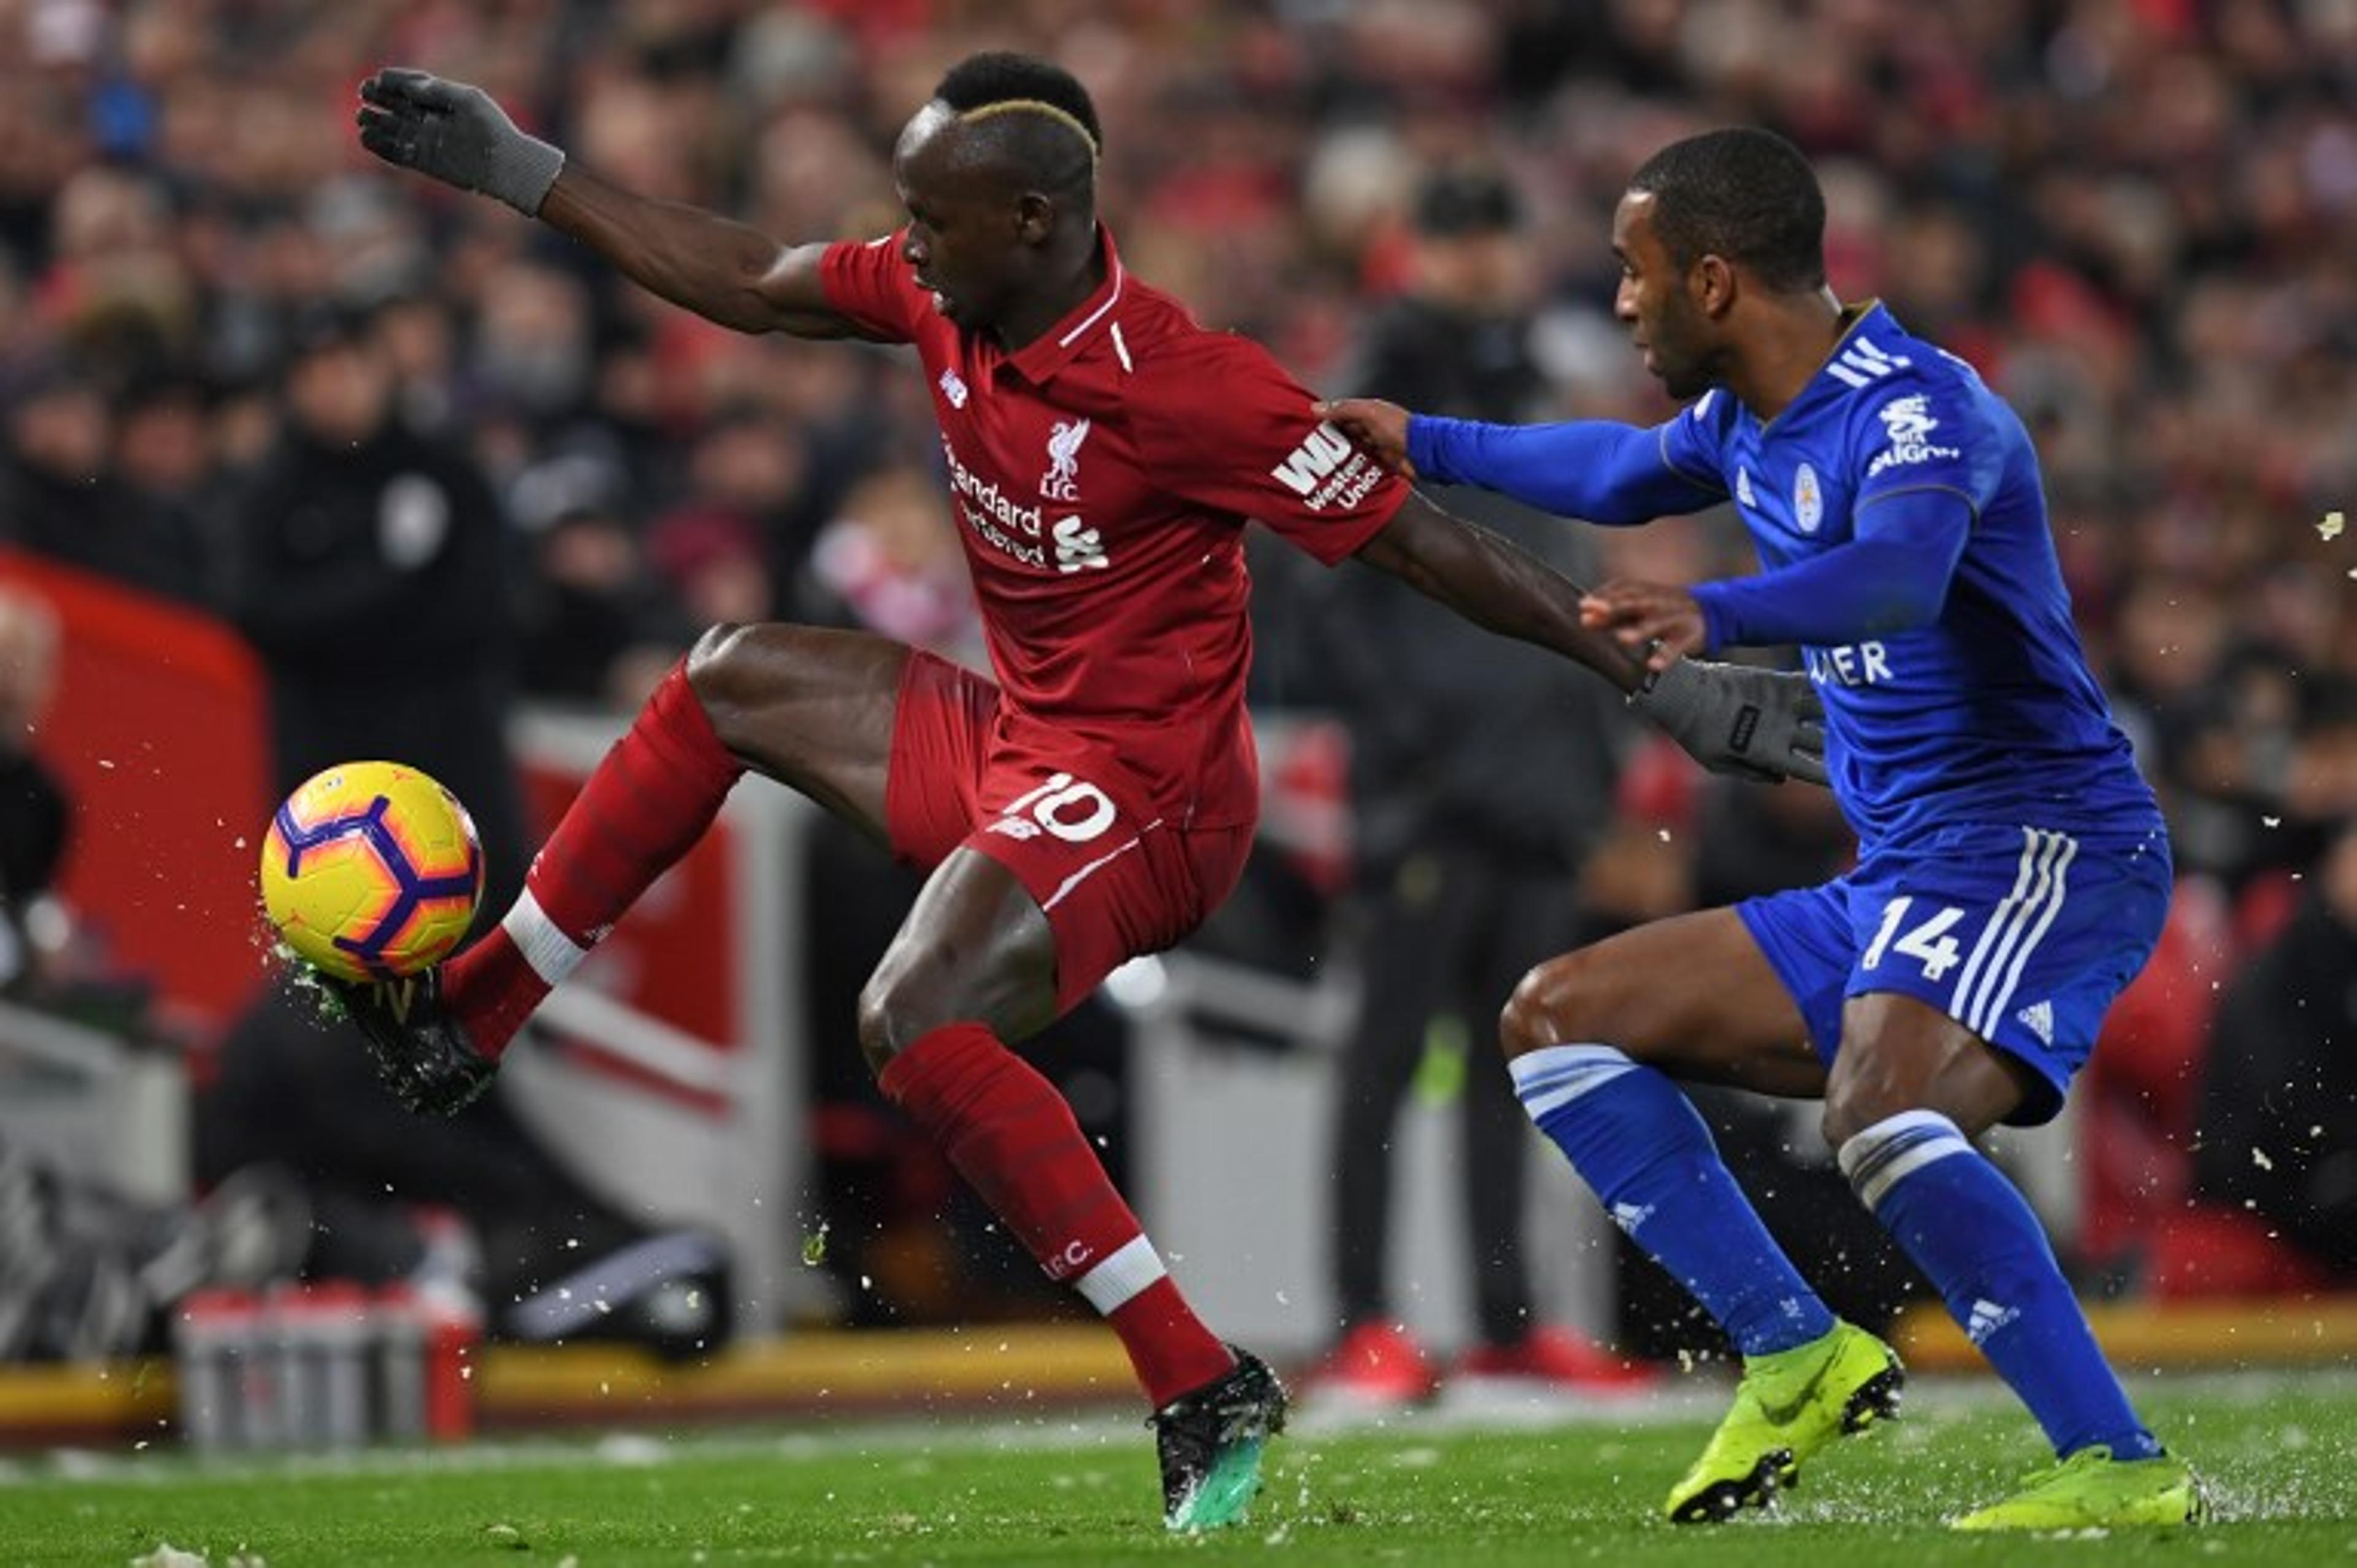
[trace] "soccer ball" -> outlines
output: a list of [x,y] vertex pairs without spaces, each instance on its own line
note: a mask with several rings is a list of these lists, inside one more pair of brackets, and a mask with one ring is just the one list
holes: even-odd
[[476,831],[465,809],[449,791],[424,772],[398,763],[364,760],[329,768],[303,783],[278,809],[264,839],[260,872],[264,905],[271,922],[296,953],[326,973],[349,981],[387,980],[415,972],[436,962],[457,945],[471,924],[484,885],[484,863]]

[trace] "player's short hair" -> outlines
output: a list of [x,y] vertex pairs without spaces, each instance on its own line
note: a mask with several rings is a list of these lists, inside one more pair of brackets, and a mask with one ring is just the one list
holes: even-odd
[[1825,209],[1822,189],[1804,155],[1788,140],[1764,129],[1742,127],[1712,131],[1671,144],[1649,158],[1631,178],[1628,188],[1653,196],[1652,229],[1675,263],[1685,268],[1705,254],[1716,254],[1748,268],[1772,290],[1796,292],[1817,289],[1824,285],[1824,239]]
[[947,71],[934,91],[934,99],[955,112],[963,124],[981,128],[991,139],[991,147],[1051,190],[1092,188],[1095,165],[1103,146],[1101,126],[1090,94],[1074,76],[1051,61],[1020,53],[996,51],[971,56]]

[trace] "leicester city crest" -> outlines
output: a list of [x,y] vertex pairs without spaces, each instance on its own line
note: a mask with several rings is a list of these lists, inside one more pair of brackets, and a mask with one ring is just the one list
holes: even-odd
[[1824,501],[1819,479],[1811,465],[1803,461],[1796,472],[1793,489],[1793,510],[1796,526],[1803,533],[1814,533],[1823,520]]

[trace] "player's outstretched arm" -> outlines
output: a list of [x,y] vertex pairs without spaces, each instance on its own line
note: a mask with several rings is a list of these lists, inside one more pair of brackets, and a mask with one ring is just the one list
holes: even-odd
[[1564,653],[1601,674],[1707,768],[1771,781],[1792,777],[1824,783],[1822,705],[1804,675],[1685,659],[1654,673],[1608,633],[1582,624],[1583,588],[1510,542],[1411,495],[1388,524],[1358,551],[1358,559],[1396,576],[1486,628]]
[[720,324],[748,332],[778,331],[812,338],[857,336],[856,325],[829,306],[819,274],[823,245],[784,246],[750,227],[698,209],[648,199],[621,190],[568,162],[563,151],[520,130],[483,90],[408,69],[387,67],[362,82],[357,119],[362,145],[383,160],[466,190],[490,196],[585,242],[649,291]]
[[1747,577],[1704,582],[1690,587],[1642,582],[1608,582],[1582,600],[1583,624],[1611,635],[1624,649],[1659,672],[1683,656],[1736,646],[1843,645],[1927,626],[1941,615],[1974,521],[1973,506],[1964,495],[1939,486],[1886,492],[1856,514],[1856,537],[1803,560]]
[[1485,628],[1564,653],[1599,673],[1625,694],[1634,694],[1645,678],[1641,661],[1629,656],[1611,637],[1586,628],[1578,612],[1582,590],[1555,570],[1501,535],[1444,511],[1420,493],[1411,493],[1389,523],[1357,551],[1357,560],[1391,574]]
[[1532,425],[1512,425],[1419,414],[1379,399],[1349,398],[1319,403],[1318,413],[1372,452],[1392,471],[1436,483],[1469,485],[1502,494],[1538,509],[1605,525],[1623,526],[1698,510],[1726,499],[1724,490],[1670,465],[1663,427],[1642,427],[1605,421],[1579,421]]

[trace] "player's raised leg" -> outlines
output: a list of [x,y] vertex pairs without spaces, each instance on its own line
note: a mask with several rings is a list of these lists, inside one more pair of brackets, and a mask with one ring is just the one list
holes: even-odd
[[368,1036],[393,1090],[416,1109],[449,1112],[480,1093],[500,1055],[526,1018],[655,880],[701,838],[737,779],[749,768],[793,788],[881,838],[884,832],[885,789],[898,692],[909,654],[902,645],[862,633],[770,624],[712,628],[659,684],[629,730],[604,757],[532,864],[524,890],[496,929],[451,961],[403,983],[342,989],[348,1010]]
[[533,863],[525,892],[498,929],[448,968],[446,1004],[467,1024],[479,1049],[496,1057],[522,1020],[653,882],[702,836],[738,777],[748,768],[786,785],[879,837],[883,834],[885,788],[897,694],[909,652],[898,643],[859,633],[772,624],[715,628],[656,689],[631,728],[599,764]]
[[1797,1484],[1802,1464],[1837,1437],[1895,1413],[1904,1373],[1894,1352],[1866,1331],[1835,1318],[1775,1241],[1718,1155],[1706,1126],[1672,1080],[1672,1075],[1800,1097],[1823,1092],[1824,1069],[1808,1047],[1802,1015],[1738,914],[1722,908],[1651,924],[1548,961],[1523,980],[1503,1015],[1503,1042],[1518,1092],[1530,1117],[1564,1152],[1620,1226],[1692,1293],[1744,1356],[1745,1370],[1733,1407],[1693,1467],[1670,1491],[1665,1511],[1676,1522],[1710,1522],[1771,1501],[1779,1489]]

